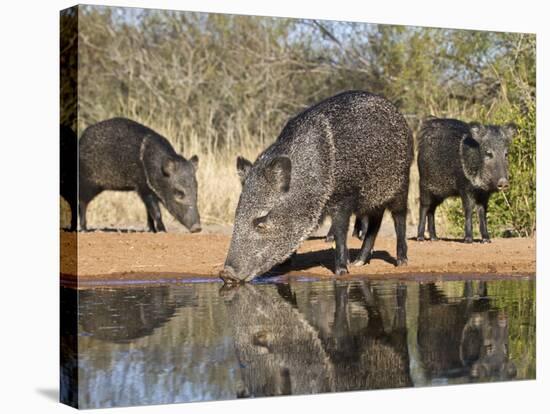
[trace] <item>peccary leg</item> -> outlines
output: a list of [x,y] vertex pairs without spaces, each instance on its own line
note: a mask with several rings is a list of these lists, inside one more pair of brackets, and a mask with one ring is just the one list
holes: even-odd
[[80,225],[81,231],[87,231],[87,227],[86,214],[88,202],[86,201],[80,200],[79,205],[79,211]]
[[152,193],[144,192],[139,194],[140,195],[146,207],[148,220],[148,226],[150,231],[155,232],[165,232],[166,230],[164,225],[162,221],[161,212],[158,202],[156,198]]
[[437,241],[439,240],[436,234],[435,223],[435,211],[438,206],[439,206],[440,202],[439,200],[433,200],[427,212],[428,224],[428,229],[431,241]]
[[79,193],[79,204],[78,206],[80,222],[80,226],[82,231],[87,231],[87,224],[86,215],[88,204],[103,190],[81,183]]
[[71,218],[70,231],[76,231],[77,229],[77,217],[78,213],[77,212],[77,208],[71,206]]
[[78,216],[77,210],[78,212],[76,197],[72,197],[66,201],[70,202],[69,203],[71,211],[71,221],[69,230],[72,231],[76,231],[77,229],[77,214]]
[[490,243],[490,237],[488,232],[487,223],[487,212],[488,198],[480,201],[477,205],[478,216],[479,220],[479,226],[482,239],[482,243]]
[[462,201],[464,210],[465,220],[465,234],[464,243],[473,243],[473,234],[472,221],[473,209],[475,204],[473,199],[468,195],[462,195]]
[[332,226],[334,230],[334,234],[336,246],[335,255],[335,274],[340,275],[348,273],[347,265],[349,258],[346,238],[351,214],[348,210],[341,208],[331,217],[333,221]]
[[325,242],[330,243],[334,241],[334,226],[332,222],[331,225],[331,226],[326,236],[325,241]]
[[383,213],[376,213],[378,214],[368,216],[368,226],[366,230],[361,249],[358,256],[355,260],[352,265],[355,266],[361,266],[370,261],[375,240],[381,225]]
[[[362,218],[356,217],[354,224],[354,227],[352,235],[354,237],[356,237],[361,240],[364,240],[366,233],[368,225],[368,218]],[[334,241],[334,228],[332,224],[326,237],[325,240],[328,243]]]
[[398,211],[392,212],[392,216],[394,221],[394,225],[396,233],[397,243],[397,259],[396,266],[406,265],[408,260],[407,257],[406,230],[406,209],[403,211]]
[[419,221],[417,233],[417,241],[424,241],[425,239],[426,217],[430,206],[432,201],[429,193],[421,189],[420,201],[419,216]]
[[487,297],[488,294],[487,283],[483,281],[480,281],[478,287],[478,295],[481,297]]
[[473,285],[472,281],[470,280],[464,282],[463,296],[466,298],[471,298],[474,296]]
[[407,286],[403,283],[399,283],[396,288],[396,294],[397,310],[396,319],[394,325],[396,328],[401,329],[406,327],[406,308],[407,290]]
[[419,221],[417,235],[417,240],[420,241],[424,241],[425,239],[426,218],[429,207],[429,206],[421,204],[420,208],[419,209]]
[[363,218],[356,217],[356,219],[354,225],[354,229],[352,235],[352,236],[356,237],[361,240],[364,240],[366,236],[369,221],[367,217],[363,217]]

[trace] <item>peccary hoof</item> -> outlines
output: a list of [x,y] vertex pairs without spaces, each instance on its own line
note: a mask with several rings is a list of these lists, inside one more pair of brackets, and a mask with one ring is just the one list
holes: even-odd
[[425,237],[423,236],[417,236],[417,241],[418,241],[422,242],[425,241]]
[[408,264],[408,260],[405,256],[405,258],[398,258],[396,261],[396,265],[397,267],[402,266],[406,266]]
[[432,236],[434,237],[430,237],[430,241],[431,241],[435,242],[441,240],[436,236]]
[[471,237],[465,237],[464,239],[464,243],[468,243],[469,244],[473,243],[473,238]]
[[483,238],[481,241],[482,244],[489,243],[491,243],[491,240],[488,238]]
[[331,243],[334,242],[334,235],[330,234],[328,234],[325,238],[325,242],[327,243]]
[[358,259],[356,260],[352,263],[352,266],[359,267],[364,266],[366,262],[362,260]]
[[348,267],[343,266],[341,267],[337,267],[335,271],[335,275],[338,276],[346,274],[350,273],[349,272],[347,268]]

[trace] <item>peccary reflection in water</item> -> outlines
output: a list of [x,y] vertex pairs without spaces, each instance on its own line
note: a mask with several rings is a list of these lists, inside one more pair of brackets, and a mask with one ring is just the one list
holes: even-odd
[[178,297],[174,297],[170,288],[166,286],[157,286],[155,287],[124,289],[103,289],[83,290],[78,293],[79,307],[79,322],[82,332],[92,336],[96,339],[118,343],[129,342],[135,339],[151,335],[153,331],[163,325],[172,318],[177,308],[183,304],[193,307],[196,302],[191,288],[184,290],[183,296],[180,292]]
[[409,371],[409,358],[407,348],[407,338],[405,304],[407,292],[404,284],[393,285],[389,291],[382,292],[382,287],[364,281],[360,283],[334,282],[334,309],[323,308],[322,303],[312,297],[302,298],[298,297],[298,307],[304,309],[311,324],[318,329],[323,345],[335,367],[336,379],[336,391],[391,388],[412,386]]
[[487,284],[480,281],[475,295],[473,281],[467,281],[464,285],[464,297],[453,303],[433,284],[420,286],[420,307],[419,314],[418,343],[421,357],[427,376],[433,380],[437,378],[466,377],[470,380],[504,380],[514,378],[516,374],[515,364],[509,360],[508,347],[509,336],[507,316],[502,312],[491,308],[487,294]]
[[334,367],[328,357],[316,332],[300,313],[277,294],[276,290],[271,288],[259,290],[250,284],[221,289],[227,302],[228,310],[231,317],[236,353],[242,379],[238,392],[238,397],[253,396],[262,396],[327,392],[334,390]]
[[[278,286],[276,290],[270,286],[260,290],[254,286],[246,285],[222,289],[231,317],[237,358],[240,367],[242,382],[238,396],[259,396],[312,393],[411,386],[408,365],[404,302],[406,294],[406,286],[399,286],[394,297],[385,302],[379,299],[376,290],[366,283],[360,287],[346,283],[335,283],[333,306],[327,305],[327,301],[305,301],[305,309],[301,308],[303,290],[296,296],[288,285]],[[392,312],[390,319],[382,316]]]
[[78,405],[78,337],[78,297],[77,290],[73,289],[61,288],[60,295],[60,393],[59,397],[61,402],[73,406]]

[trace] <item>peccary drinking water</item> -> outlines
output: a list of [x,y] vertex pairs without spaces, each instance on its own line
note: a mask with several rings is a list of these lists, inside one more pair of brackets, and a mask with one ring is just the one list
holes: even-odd
[[200,218],[197,207],[197,190],[196,171],[198,167],[198,159],[195,155],[188,160],[177,154],[167,140],[152,130],[136,122],[122,118],[113,118],[90,126],[83,133],[79,143],[79,208],[81,228],[86,231],[86,209],[91,200],[103,190],[137,191],[146,206],[149,230],[154,231],[165,231],[158,202],[163,203],[170,213],[192,232],[201,231]]
[[413,150],[412,135],[404,118],[389,101],[379,96],[360,91],[349,91],[332,97],[306,110],[289,121],[275,142],[263,152],[245,174],[244,183],[237,208],[232,238],[224,268],[219,275],[227,282],[248,280],[267,271],[290,256],[317,227],[324,216],[328,215],[332,218],[336,245],[334,270],[337,275],[347,273],[348,255],[346,236],[351,214],[368,218],[368,231],[354,265],[362,265],[368,260],[386,208],[392,212],[397,236],[397,265],[407,262],[407,249],[405,235],[409,173]]
[[487,206],[490,195],[494,192],[507,189],[509,185],[508,176],[508,148],[516,130],[515,124],[500,126],[473,123],[469,124],[453,119],[429,119],[423,123],[418,139],[418,165],[420,180],[420,214],[418,230],[418,240],[423,240],[427,215],[430,240],[437,240],[434,215],[436,209],[448,196],[461,196],[465,217],[465,242],[469,243],[473,242],[472,227],[472,216],[474,207],[477,208],[482,243],[490,241],[487,225]]

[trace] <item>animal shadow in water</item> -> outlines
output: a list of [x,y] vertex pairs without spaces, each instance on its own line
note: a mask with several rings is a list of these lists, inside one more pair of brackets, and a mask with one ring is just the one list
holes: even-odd
[[[273,268],[270,273],[283,274],[292,271],[299,271],[308,269],[319,266],[325,267],[334,273],[335,269],[334,249],[330,248],[311,252],[298,253],[290,260]],[[373,251],[370,261],[375,260],[382,260],[395,266],[397,265],[397,260],[386,251],[381,250],[379,251]],[[352,261],[358,256],[360,249],[349,249],[350,261]],[[368,272],[368,264],[361,268],[366,272]]]

